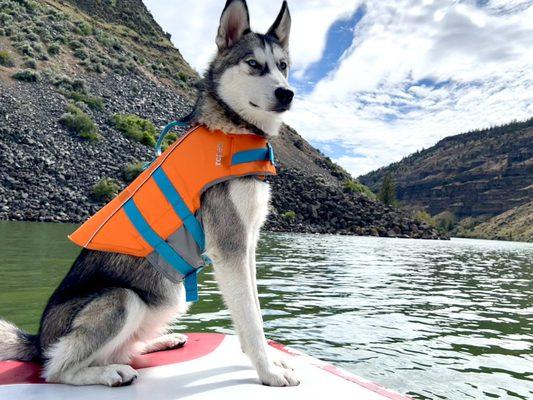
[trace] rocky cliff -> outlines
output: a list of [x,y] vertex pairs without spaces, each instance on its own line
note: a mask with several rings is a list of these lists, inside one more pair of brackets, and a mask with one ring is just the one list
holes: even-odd
[[[194,103],[197,74],[187,63],[139,0],[113,1],[109,0],[67,1],[0,0],[0,165],[0,219],[64,222],[81,222],[100,208],[104,202],[127,184],[138,170],[141,163],[154,157],[151,144],[158,129],[171,120],[188,113]],[[280,231],[358,234],[407,237],[438,238],[438,233],[425,223],[413,220],[406,215],[372,200],[353,190],[346,184],[351,178],[344,170],[326,158],[289,127],[285,127],[274,143],[279,165],[279,176],[273,179],[273,208],[266,228]]]
[[529,202],[533,197],[533,118],[525,122],[508,124],[504,126],[472,132],[445,138],[432,147],[414,154],[399,162],[360,177],[360,181],[374,190],[379,190],[384,177],[390,173],[395,183],[398,199],[406,204],[424,207],[433,215],[446,210],[453,211],[458,218],[497,215],[512,208]]
[[533,242],[533,201],[513,208],[487,220],[478,224],[475,222],[473,226],[469,226],[470,218],[465,219],[457,228],[457,234],[464,237],[481,238],[499,240],[508,240],[529,242]]

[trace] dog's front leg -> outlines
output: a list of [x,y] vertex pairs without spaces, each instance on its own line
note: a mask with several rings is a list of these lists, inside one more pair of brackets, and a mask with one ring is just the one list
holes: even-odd
[[[299,383],[293,371],[281,365],[277,365],[269,358],[257,296],[255,281],[252,276],[252,270],[250,262],[251,255],[254,251],[256,237],[251,233],[257,231],[256,223],[248,224],[244,222],[242,211],[245,207],[241,206],[241,214],[232,199],[228,185],[221,184],[211,189],[204,195],[202,217],[206,234],[207,253],[213,261],[216,278],[226,304],[232,316],[233,322],[239,336],[243,350],[248,356],[256,369],[260,379],[264,385],[279,386],[293,386]],[[244,196],[248,200],[253,197],[253,192],[251,196]]]
[[[251,277],[250,281],[252,293],[255,301],[262,326],[263,326],[263,322],[262,318],[261,309],[258,292],[257,283],[256,252],[257,244],[259,237],[259,229],[254,234],[251,241],[250,246],[248,257],[248,265]],[[294,369],[291,362],[285,357],[281,356],[271,360],[278,366],[287,369]]]
[[239,335],[242,347],[253,363],[263,384],[273,386],[293,386],[299,383],[293,371],[277,365],[269,358],[267,351],[267,343],[265,339],[261,318],[251,288],[251,279],[247,254],[233,255],[226,254],[224,258],[218,258],[214,262],[216,277],[225,302],[230,310],[235,327]]

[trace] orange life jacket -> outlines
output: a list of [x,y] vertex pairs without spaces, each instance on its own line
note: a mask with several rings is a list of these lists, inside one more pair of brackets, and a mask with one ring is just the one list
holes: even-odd
[[205,239],[201,222],[195,217],[201,206],[201,195],[207,188],[218,183],[239,177],[272,175],[276,173],[272,148],[262,136],[248,134],[227,134],[220,131],[210,131],[204,126],[197,126],[172,145],[116,197],[90,218],[68,237],[76,244],[88,249],[126,254],[146,258],[156,268],[173,281],[178,282],[184,280],[188,301],[197,301],[197,274],[204,264]]

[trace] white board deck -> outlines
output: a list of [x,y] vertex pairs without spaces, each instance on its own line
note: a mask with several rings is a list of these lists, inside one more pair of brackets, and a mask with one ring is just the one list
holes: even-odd
[[5,400],[94,400],[172,400],[176,399],[205,400],[230,400],[250,398],[254,400],[315,399],[329,399],[334,395],[335,399],[382,400],[386,399],[399,400],[406,400],[410,398],[393,392],[333,366],[275,343],[270,343],[269,350],[274,357],[284,356],[290,359],[301,382],[297,387],[274,388],[261,385],[250,362],[242,352],[237,337],[217,334],[190,334],[190,339],[184,348],[156,353],[141,357],[133,363],[140,373],[139,379],[131,386],[112,388],[101,386],[76,387],[58,384],[48,384],[39,382],[39,367],[33,364],[9,361],[0,363],[0,399]]

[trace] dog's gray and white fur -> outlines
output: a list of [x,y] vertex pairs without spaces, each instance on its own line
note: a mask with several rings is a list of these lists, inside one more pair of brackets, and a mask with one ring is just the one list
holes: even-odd
[[[47,381],[78,385],[98,384],[116,386],[129,384],[137,378],[137,372],[127,364],[135,354],[183,346],[187,337],[177,334],[165,334],[166,328],[173,319],[187,311],[183,285],[176,285],[162,275],[143,258],[83,249],[68,273],[51,297],[43,313],[38,335],[29,335],[8,322],[0,320],[0,359],[36,360],[44,363],[43,376]],[[288,44],[291,19],[286,1],[270,30],[264,35],[251,32],[246,2],[242,0],[228,0],[222,14],[216,40],[218,51],[199,87],[199,99],[190,119],[194,123],[231,133],[250,133],[267,136],[276,136],[281,123],[281,114],[289,109],[293,95],[287,81],[289,61]],[[270,193],[268,184],[254,178],[240,178],[213,186],[204,193],[199,217],[205,229],[207,254],[212,260],[218,284],[229,309],[243,349],[255,367],[262,384],[276,386],[287,386],[299,383],[292,369],[282,360],[271,360],[267,350],[256,284],[255,252],[260,229],[267,215]]]

